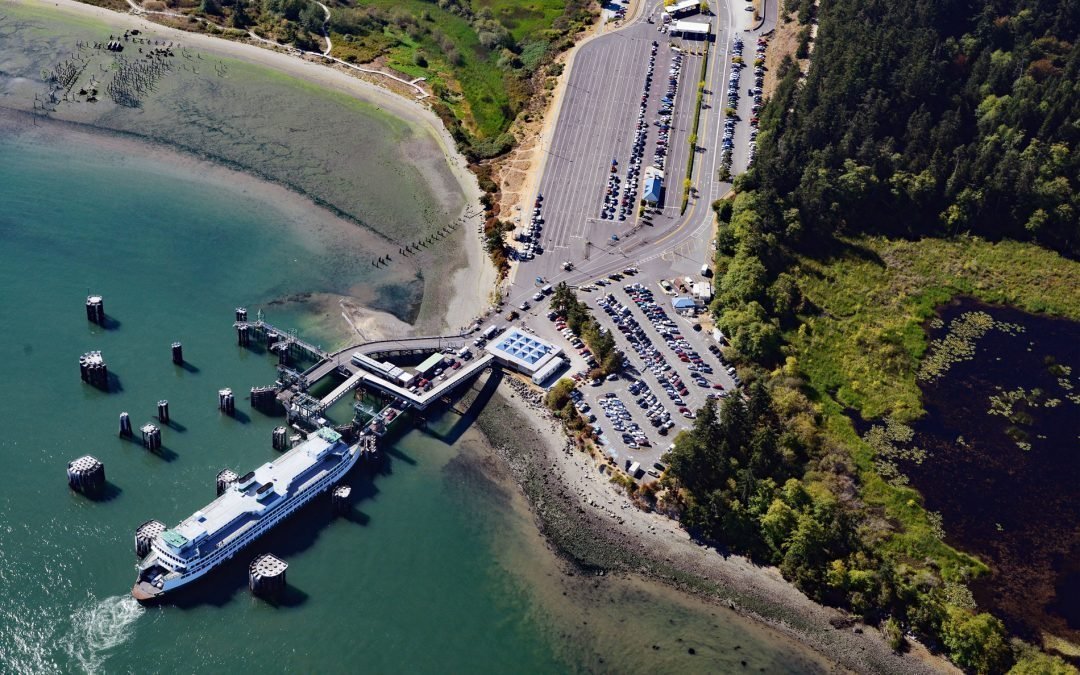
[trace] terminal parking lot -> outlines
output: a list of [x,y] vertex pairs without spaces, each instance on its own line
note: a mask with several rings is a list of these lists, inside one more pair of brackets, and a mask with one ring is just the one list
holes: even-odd
[[[578,292],[602,326],[613,333],[618,348],[625,354],[627,361],[618,378],[593,385],[585,378],[580,379],[578,390],[581,394],[579,410],[601,432],[601,448],[626,470],[627,460],[640,462],[642,473],[654,467],[679,431],[691,427],[693,418],[683,414],[682,408],[690,415],[704,405],[709,395],[719,397],[736,390],[737,385],[724,362],[709,348],[717,345],[710,332],[694,329],[695,319],[677,314],[671,307],[671,296],[665,294],[657,278],[638,273],[599,286],[588,284],[596,290]],[[533,333],[563,348],[571,363],[563,378],[588,371],[585,359],[547,316],[549,308],[545,301],[528,312],[526,326]],[[687,355],[694,353],[712,372],[699,374],[707,385],[696,384],[690,360],[683,361],[677,353],[677,348]],[[655,411],[673,424],[662,433],[647,415]],[[634,439],[635,435],[644,436],[648,446]],[[665,390],[665,382],[678,398],[673,398]],[[647,318],[646,309],[657,318],[655,322]],[[610,417],[604,413],[613,413],[612,407],[619,407],[617,414]],[[648,474],[642,474],[643,480],[653,480]],[[666,339],[658,325],[669,334]],[[669,347],[668,338],[676,344]]]
[[[614,234],[622,239],[643,227],[657,232],[676,224],[689,151],[688,138],[692,126],[697,87],[701,72],[704,42],[685,43],[693,47],[676,51],[672,47],[683,42],[657,30],[654,24],[640,22],[607,37],[605,45],[596,42],[585,45],[575,59],[574,77],[568,89],[554,137],[546,151],[546,164],[539,191],[542,196],[543,254],[549,265],[529,265],[550,269],[550,261],[584,260],[610,246]],[[624,220],[600,218],[613,158],[621,189],[625,195],[627,174],[653,42],[658,46],[645,114],[646,137],[641,159],[642,170],[653,163],[660,128],[654,124],[667,89],[669,72],[674,55],[682,54],[664,165],[663,214],[639,221],[637,205],[644,191],[643,174],[636,175],[637,193]]]

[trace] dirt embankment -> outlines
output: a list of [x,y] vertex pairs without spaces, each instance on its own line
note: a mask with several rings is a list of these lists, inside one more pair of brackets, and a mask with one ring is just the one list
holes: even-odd
[[775,91],[779,81],[778,76],[780,64],[787,55],[795,59],[803,76],[807,74],[810,64],[810,55],[813,49],[813,38],[816,34],[817,26],[816,21],[809,26],[811,38],[808,44],[806,56],[802,58],[797,58],[796,54],[799,50],[799,45],[803,38],[803,32],[807,27],[799,23],[795,16],[781,16],[773,33],[770,37],[766,50],[766,69],[763,86],[763,94],[765,98],[771,97]]
[[496,373],[491,376],[504,379],[498,390],[487,402],[477,422],[529,500],[541,530],[558,553],[582,570],[598,573],[640,574],[734,609],[763,622],[813,648],[842,667],[857,672],[892,673],[924,673],[957,672],[951,665],[916,644],[907,655],[893,654],[876,628],[861,625],[840,611],[815,604],[781,577],[776,568],[762,567],[740,556],[727,555],[694,542],[671,518],[639,510],[611,484],[607,472],[601,473],[593,459],[575,449],[542,404],[541,394],[518,379]]

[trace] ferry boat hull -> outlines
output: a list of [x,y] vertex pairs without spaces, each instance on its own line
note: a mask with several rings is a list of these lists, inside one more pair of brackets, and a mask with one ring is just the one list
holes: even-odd
[[131,592],[133,598],[145,605],[160,603],[180,589],[195,581],[233,557],[268,531],[320,494],[325,492],[348,473],[355,464],[360,455],[359,446],[355,445],[348,448],[343,455],[341,463],[330,471],[314,485],[297,494],[289,503],[283,504],[265,516],[266,522],[248,537],[242,537],[235,548],[222,552],[205,564],[200,564],[198,569],[181,571],[162,560],[161,553],[153,550],[138,564],[139,573]]

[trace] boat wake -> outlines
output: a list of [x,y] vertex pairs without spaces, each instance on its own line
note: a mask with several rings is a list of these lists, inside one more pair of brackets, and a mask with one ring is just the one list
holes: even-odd
[[122,644],[129,639],[133,632],[132,625],[145,610],[131,595],[109,597],[99,601],[93,601],[89,604],[76,610],[72,618],[72,632],[65,646],[71,657],[76,660],[88,674],[98,672],[108,655],[108,651]]

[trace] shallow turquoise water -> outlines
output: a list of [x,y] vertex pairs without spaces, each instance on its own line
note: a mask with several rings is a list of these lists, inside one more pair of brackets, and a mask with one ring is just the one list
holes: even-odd
[[[278,422],[237,403],[247,422],[221,417],[216,410],[216,390],[230,385],[242,400],[249,386],[274,380],[272,360],[236,348],[231,325],[233,307],[295,292],[350,285],[351,280],[318,263],[332,255],[313,242],[302,243],[272,206],[138,158],[121,158],[90,149],[23,140],[0,141],[0,318],[0,351],[6,354],[2,393],[5,423],[0,447],[6,478],[0,497],[1,670],[86,667],[119,670],[220,668],[237,660],[271,663],[270,670],[351,670],[362,664],[377,671],[402,663],[420,671],[461,670],[483,663],[502,671],[518,664],[546,670],[554,665],[521,620],[520,601],[496,571],[484,533],[450,507],[441,469],[454,450],[419,434],[402,439],[388,478],[356,479],[361,492],[379,492],[359,505],[356,519],[335,521],[318,509],[259,547],[280,551],[290,562],[291,606],[276,609],[249,598],[242,568],[212,578],[203,605],[142,611],[124,599],[133,579],[132,528],[151,516],[172,524],[213,498],[214,475],[223,467],[246,470],[272,458],[270,431]],[[129,411],[136,426],[152,420],[160,398],[168,399],[176,428],[164,428],[165,460],[115,436],[118,412]],[[96,503],[70,493],[63,478],[66,462],[88,452],[103,461],[116,498]],[[76,358],[88,349],[101,349],[121,389],[111,393],[96,392],[79,381]],[[88,288],[104,296],[107,313],[119,326],[105,331],[87,323],[82,305]],[[176,368],[169,359],[169,344],[181,339],[191,369]]]
[[[142,609],[127,597],[134,577],[133,530],[150,517],[173,524],[214,498],[214,475],[225,466],[244,472],[273,457],[269,433],[279,421],[252,411],[245,400],[248,387],[274,380],[271,359],[236,347],[231,324],[235,305],[256,306],[286,294],[347,289],[363,281],[363,270],[334,263],[355,253],[338,236],[300,236],[286,213],[260,195],[198,172],[64,140],[50,142],[15,135],[0,140],[0,329],[3,487],[0,500],[0,672],[215,672],[238,666],[270,672],[560,672],[581,669],[613,670],[721,671],[748,657],[775,672],[798,672],[811,668],[795,651],[683,604],[665,605],[643,591],[618,587],[590,598],[566,598],[529,547],[532,521],[507,506],[507,499],[461,466],[460,451],[469,434],[451,444],[438,439],[458,421],[450,415],[430,420],[434,433],[409,432],[394,444],[382,476],[355,470],[350,479],[359,498],[350,517],[333,519],[328,503],[317,502],[257,543],[248,553],[272,551],[288,560],[290,593],[277,608],[252,598],[246,590],[245,556],[207,579],[180,605]],[[152,420],[158,399],[169,399],[174,425],[163,430],[165,451],[158,457],[116,436],[118,413],[129,411],[136,426]],[[96,503],[68,491],[65,463],[85,453],[103,460],[114,497]],[[101,349],[118,384],[112,393],[97,392],[80,382],[76,358],[87,349]],[[88,290],[103,295],[112,330],[87,324],[83,304]],[[216,409],[216,391],[227,386],[237,392],[239,419],[223,418]],[[689,662],[671,634],[677,622],[679,635],[697,642],[701,656]],[[168,346],[181,339],[188,368],[172,365]],[[655,653],[648,644],[667,639],[668,651]],[[304,322],[295,312],[283,322]],[[577,622],[585,615],[592,634]]]

